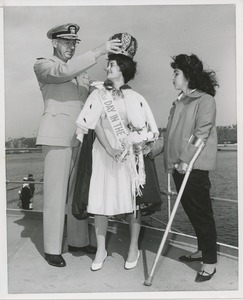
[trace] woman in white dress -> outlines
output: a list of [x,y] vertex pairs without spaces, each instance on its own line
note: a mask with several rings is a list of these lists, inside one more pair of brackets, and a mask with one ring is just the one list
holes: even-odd
[[[146,178],[143,154],[149,152],[153,143],[158,138],[158,130],[152,113],[147,102],[142,96],[131,89],[126,83],[135,77],[137,63],[132,61],[137,49],[137,40],[128,33],[114,34],[112,38],[118,38],[122,41],[121,54],[108,54],[107,81],[99,85],[92,93],[87,100],[77,120],[78,131],[78,138],[82,140],[82,135],[87,133],[89,129],[95,129],[96,138],[93,144],[92,155],[92,172],[90,181],[87,212],[94,215],[97,244],[97,252],[91,267],[93,271],[100,269],[107,256],[106,245],[106,237],[108,222],[108,216],[126,214],[129,223],[131,240],[127,258],[124,269],[131,269],[136,266],[140,255],[138,247],[141,219],[141,214],[137,207],[136,198],[139,194],[142,199],[142,193]],[[158,198],[153,200],[160,204],[162,199]]]

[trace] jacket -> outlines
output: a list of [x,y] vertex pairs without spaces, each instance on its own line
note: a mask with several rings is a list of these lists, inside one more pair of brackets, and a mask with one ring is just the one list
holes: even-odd
[[76,128],[75,122],[88,96],[90,79],[85,71],[96,63],[95,55],[91,51],[76,57],[65,63],[57,57],[53,56],[49,59],[42,58],[37,60],[34,66],[34,70],[41,90],[44,102],[44,111],[42,115],[36,141],[36,145],[69,146],[74,146],[77,142],[75,134]]
[[190,94],[184,96],[179,100],[173,102],[173,106],[170,111],[167,128],[165,135],[164,160],[165,172],[173,172],[175,164],[183,161],[188,164],[191,160],[197,149],[195,145],[188,143],[189,138],[193,135],[197,138],[202,140],[207,143],[194,164],[193,169],[208,170],[212,170],[216,168],[217,150],[217,136],[215,120],[216,116],[216,106],[215,99],[207,93],[197,90],[196,90]]

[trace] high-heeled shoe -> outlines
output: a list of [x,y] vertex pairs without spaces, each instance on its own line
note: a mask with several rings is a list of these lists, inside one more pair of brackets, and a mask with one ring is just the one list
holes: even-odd
[[126,261],[125,265],[125,269],[127,269],[127,270],[135,268],[138,262],[138,260],[140,256],[140,251],[138,251],[137,259],[133,262],[128,262]]
[[97,263],[92,262],[94,263],[92,263],[91,268],[92,271],[96,271],[102,268],[102,266],[104,262],[107,257],[107,252],[106,250],[105,255],[102,261],[103,262]]

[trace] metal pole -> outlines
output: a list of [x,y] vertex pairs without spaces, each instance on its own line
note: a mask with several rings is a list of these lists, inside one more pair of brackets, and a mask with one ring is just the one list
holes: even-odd
[[157,253],[153,266],[148,278],[145,280],[144,285],[148,286],[152,286],[153,275],[158,261],[163,249],[171,226],[178,207],[182,195],[194,163],[197,158],[205,145],[203,141],[199,146],[197,150],[189,164],[188,168],[186,172],[181,186],[174,205],[173,209],[171,213],[171,216],[166,227],[165,232],[164,234]]
[[43,181],[37,182],[39,181],[14,181],[6,180],[6,184],[12,184],[10,183],[19,184],[29,184],[27,183],[34,184],[43,184]]
[[171,211],[171,180],[170,180],[171,178],[169,173],[168,172],[167,179],[167,184],[168,182],[167,190],[168,194],[167,195],[167,204],[168,216],[168,220],[170,219]]

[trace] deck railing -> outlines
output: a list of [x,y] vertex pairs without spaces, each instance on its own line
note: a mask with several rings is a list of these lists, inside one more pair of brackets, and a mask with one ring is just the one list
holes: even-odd
[[[161,194],[166,196],[167,198],[167,215],[168,221],[171,216],[172,206],[171,208],[172,197],[173,197],[177,196],[177,192],[173,191],[172,192],[171,183],[171,178],[170,174],[168,174],[167,179],[167,190],[165,191],[161,190]],[[13,184],[32,184],[43,185],[43,181],[42,179],[39,181],[30,181],[24,180],[20,181],[10,180],[6,180],[6,185]],[[211,200],[218,201],[222,201],[234,203],[238,203],[238,201],[237,200],[227,199],[228,198],[211,197]],[[150,219],[155,221],[161,224],[166,227],[166,223],[153,216],[148,216]],[[16,186],[11,188],[7,188],[7,192],[15,189],[19,189],[22,187],[18,186]],[[171,230],[175,231],[173,232],[178,232],[183,233],[183,232],[177,229],[172,227]],[[121,220],[118,218],[117,218],[117,219]]]

